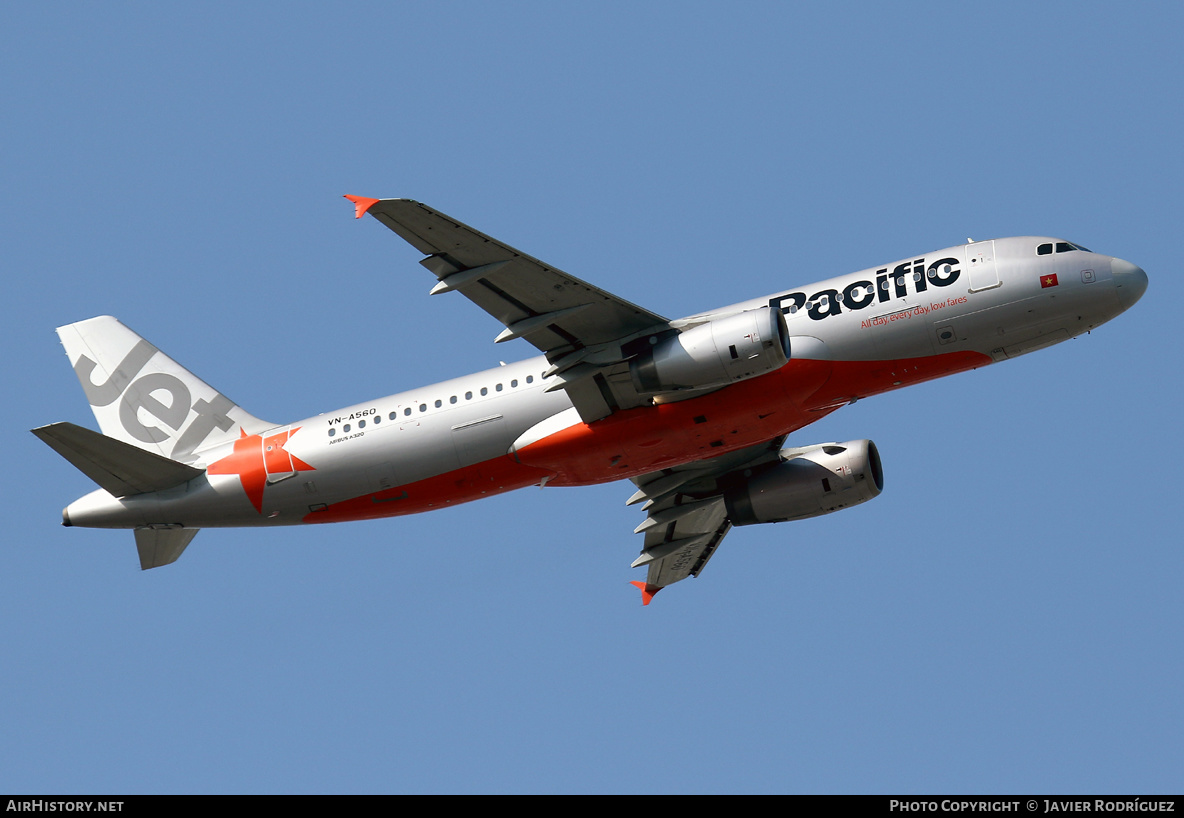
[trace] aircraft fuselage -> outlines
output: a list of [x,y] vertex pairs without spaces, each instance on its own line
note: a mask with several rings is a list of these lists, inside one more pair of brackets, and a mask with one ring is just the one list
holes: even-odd
[[[767,307],[783,312],[789,336],[790,360],[777,370],[712,390],[689,390],[585,424],[564,389],[548,391],[563,374],[547,374],[552,362],[543,356],[365,402],[203,449],[200,441],[192,447],[203,475],[169,490],[117,497],[101,489],[72,503],[64,513],[69,525],[112,528],[286,525],[388,517],[436,509],[531,485],[578,486],[636,477],[749,447],[800,429],[854,400],[1017,356],[1083,334],[1131,307],[1146,287],[1146,275],[1134,265],[1050,238],[1018,237],[947,248],[682,319],[677,326]],[[123,400],[125,428],[139,435],[167,424],[175,406],[142,389],[128,402],[137,374],[131,371],[113,400]]]

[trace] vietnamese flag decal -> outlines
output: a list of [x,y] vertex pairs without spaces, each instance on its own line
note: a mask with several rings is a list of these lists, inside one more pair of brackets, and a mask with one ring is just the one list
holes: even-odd
[[1040,280],[1041,288],[1043,289],[1057,286],[1059,285],[1057,274],[1054,273],[1041,276]]

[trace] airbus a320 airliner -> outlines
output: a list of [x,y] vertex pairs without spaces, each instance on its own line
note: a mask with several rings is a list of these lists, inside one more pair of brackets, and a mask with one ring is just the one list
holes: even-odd
[[255,418],[114,318],[95,317],[57,330],[103,433],[61,422],[32,431],[101,487],[65,508],[63,525],[132,529],[144,570],[174,562],[202,527],[273,526],[392,517],[445,507],[528,486],[582,486],[629,478],[637,487],[627,504],[641,504],[643,547],[634,565],[648,572],[638,585],[645,605],[659,589],[701,572],[732,526],[789,521],[827,514],[875,498],[884,486],[880,457],[869,439],[786,448],[786,436],[859,399],[1025,354],[1087,332],[1130,308],[1147,289],[1147,275],[1136,265],[1057,238],[1023,237],[971,242],[672,321],[536,260],[418,202],[350,197],[358,219],[368,213],[427,256],[421,263],[439,280],[430,293],[459,292],[504,325],[495,342],[524,338],[543,356],[346,407],[336,412],[280,425]]

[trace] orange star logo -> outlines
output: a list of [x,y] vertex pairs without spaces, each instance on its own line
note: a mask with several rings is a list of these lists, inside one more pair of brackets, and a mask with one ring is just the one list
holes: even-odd
[[269,482],[275,482],[300,471],[316,470],[292,455],[284,447],[287,442],[301,427],[268,436],[248,435],[243,431],[239,440],[235,441],[231,454],[211,464],[207,469],[208,474],[233,474],[238,475],[248,498],[257,511],[261,513],[264,490]]

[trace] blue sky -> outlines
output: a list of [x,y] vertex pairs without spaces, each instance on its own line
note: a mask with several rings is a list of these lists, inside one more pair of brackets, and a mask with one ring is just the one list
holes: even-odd
[[[316,5],[8,4],[0,10],[3,235],[7,531],[0,557],[0,792],[1179,792],[1184,755],[1180,502],[1179,242],[1184,9],[1167,2],[1126,4],[506,4],[453,3]],[[52,329],[96,314],[113,313],[257,416],[284,422],[533,354],[524,341],[493,347],[498,325],[459,296],[432,297],[416,252],[371,220],[356,223],[342,193],[418,199],[580,277],[667,316],[684,315],[965,241],[1023,234],[1057,235],[1143,266],[1151,287],[1137,307],[1089,336],[1010,362],[858,403],[797,434],[795,444],[871,437],[885,458],[886,490],[875,502],[817,520],[734,531],[704,573],[640,607],[629,565],[640,547],[630,485],[525,491],[416,518],[272,531],[204,531],[175,566],[140,573],[130,533],[62,529],[59,509],[93,486],[26,430],[58,419],[95,425]]]

